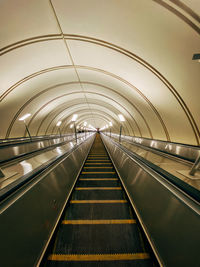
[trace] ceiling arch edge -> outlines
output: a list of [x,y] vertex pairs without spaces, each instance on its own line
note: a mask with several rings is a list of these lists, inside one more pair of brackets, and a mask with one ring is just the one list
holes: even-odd
[[[140,57],[129,51],[112,43],[99,39],[81,35],[66,34],[62,33],[63,34],[57,35],[61,39],[63,39],[62,35],[67,40],[75,40],[93,43],[96,44],[112,49],[129,57],[136,61],[148,69],[161,80],[173,95],[176,99],[183,110],[191,126],[194,133],[197,144],[198,145],[200,145],[200,132],[196,122],[190,110],[180,95],[177,91],[167,79],[157,70],[151,65]],[[170,137],[165,125],[162,121],[162,118],[160,117],[161,124],[163,124],[167,140],[170,141]],[[11,87],[1,96],[0,97],[0,101],[2,101],[4,97],[6,97],[13,88]],[[19,81],[20,84],[26,81],[24,77],[23,81]],[[74,65],[71,67],[78,68],[76,67],[78,66]],[[2,50],[5,49],[4,47]],[[34,37],[37,38],[39,37]]]
[[[111,77],[118,80],[127,85],[135,91],[143,98],[153,111],[156,115],[161,124],[166,136],[166,140],[169,141],[170,141],[170,136],[166,126],[159,112],[158,111],[149,99],[137,88],[132,84],[120,77],[112,73],[101,69],[84,66],[76,65],[75,67],[80,69],[84,69],[98,72],[102,73]],[[33,78],[48,72],[55,71],[62,69],[74,68],[74,66],[72,65],[61,65],[63,66],[58,66],[42,70],[38,72],[32,74],[24,78],[15,84],[11,87],[0,97],[0,101],[2,101],[7,95],[21,84]],[[9,135],[9,131],[7,135],[6,133],[6,137],[7,139]]]

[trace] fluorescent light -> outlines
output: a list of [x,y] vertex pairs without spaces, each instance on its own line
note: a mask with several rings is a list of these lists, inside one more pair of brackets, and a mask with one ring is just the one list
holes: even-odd
[[87,122],[83,122],[85,123],[82,125],[86,126],[87,124]]
[[71,129],[73,126],[73,124],[71,124],[70,127]]
[[23,121],[24,120],[30,116],[32,115],[29,113],[28,113],[26,114],[20,118],[19,117],[19,121]]
[[109,125],[112,126],[113,126],[112,122],[109,122]]
[[79,126],[75,127],[78,129],[81,127]]
[[119,119],[121,122],[125,121],[125,119],[123,115],[122,114],[118,114]]
[[78,116],[77,114],[74,114],[71,121],[74,122],[75,122]]
[[56,126],[60,126],[62,122],[63,121],[58,121],[56,125]]
[[104,126],[99,130],[103,130],[107,127]]

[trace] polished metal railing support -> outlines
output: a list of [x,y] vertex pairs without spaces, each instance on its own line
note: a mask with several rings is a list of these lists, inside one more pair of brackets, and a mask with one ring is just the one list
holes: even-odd
[[194,176],[196,171],[197,171],[200,165],[200,155],[199,155],[196,160],[192,167],[191,171],[190,169],[189,175]]

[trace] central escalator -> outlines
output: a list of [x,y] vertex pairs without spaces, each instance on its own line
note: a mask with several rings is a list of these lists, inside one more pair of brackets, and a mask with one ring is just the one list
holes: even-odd
[[154,260],[150,257],[149,248],[145,241],[136,217],[129,203],[113,165],[102,142],[99,134],[97,134],[93,145],[88,156],[79,178],[72,193],[71,198],[63,214],[60,224],[57,229],[54,238],[47,251],[45,259],[40,266],[112,266],[155,266]]

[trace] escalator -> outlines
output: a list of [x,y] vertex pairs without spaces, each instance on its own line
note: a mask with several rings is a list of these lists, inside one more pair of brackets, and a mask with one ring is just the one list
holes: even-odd
[[44,259],[40,266],[137,266],[157,266],[152,256],[148,245],[141,230],[136,217],[129,203],[116,172],[102,142],[99,134],[97,134],[94,142],[78,180],[72,193],[71,198],[63,214],[60,224],[57,228],[52,241],[48,248]]

